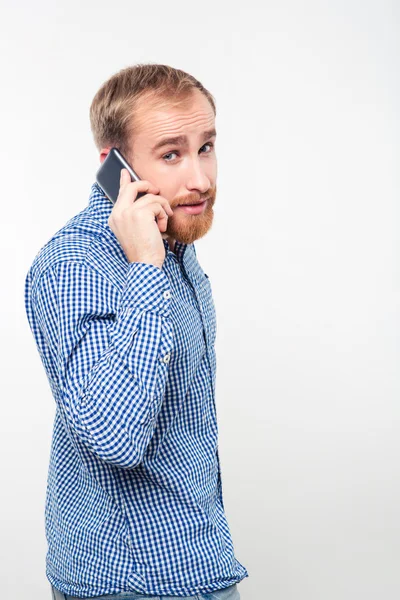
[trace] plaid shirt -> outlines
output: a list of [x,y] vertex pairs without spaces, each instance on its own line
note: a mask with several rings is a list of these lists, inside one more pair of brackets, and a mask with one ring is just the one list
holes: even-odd
[[65,224],[38,252],[26,276],[25,297],[27,316],[56,404],[46,498],[45,517],[47,543],[46,574],[50,583],[67,595],[87,597],[133,591],[144,594],[185,596],[215,591],[230,586],[249,575],[245,567],[236,560],[223,504],[219,458],[215,392],[216,359],[215,354],[216,319],[209,278],[200,267],[193,244],[176,243],[174,253],[163,239],[166,255],[162,269],[146,263],[129,263],[107,221],[113,206],[96,183],[92,186],[88,206]]

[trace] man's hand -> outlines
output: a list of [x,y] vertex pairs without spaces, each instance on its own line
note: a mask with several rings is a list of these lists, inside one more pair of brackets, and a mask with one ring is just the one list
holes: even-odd
[[[108,223],[120,243],[129,262],[141,262],[155,265],[161,269],[165,258],[165,250],[161,234],[167,230],[168,216],[172,216],[173,212],[167,200],[158,194],[160,190],[149,182],[144,180],[132,182],[128,170],[122,168],[119,194],[109,218]],[[144,196],[136,200],[137,195],[141,192],[147,192]]]

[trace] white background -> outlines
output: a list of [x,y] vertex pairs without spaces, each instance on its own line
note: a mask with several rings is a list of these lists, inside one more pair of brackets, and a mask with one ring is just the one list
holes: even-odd
[[164,2],[100,1],[2,3],[0,16],[1,72],[1,376],[1,597],[16,600],[51,598],[45,572],[44,502],[54,411],[53,398],[24,313],[24,277],[37,252],[66,221],[86,206],[99,160],[90,132],[89,106],[98,88],[113,72],[136,62],[160,62],[191,72],[214,94],[217,104],[218,191],[213,229],[196,245],[199,262],[211,279],[217,313],[217,403],[225,506],[238,559],[250,573],[238,586],[242,600],[398,600],[400,593],[400,565],[399,252],[399,3],[386,1],[333,0],[329,1]]

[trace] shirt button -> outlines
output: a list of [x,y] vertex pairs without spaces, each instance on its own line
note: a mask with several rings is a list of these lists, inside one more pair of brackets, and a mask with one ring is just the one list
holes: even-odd
[[169,299],[171,296],[171,292],[169,291],[165,291],[163,295],[164,299]]
[[170,359],[170,354],[166,354],[163,358],[163,362],[167,364],[169,363]]

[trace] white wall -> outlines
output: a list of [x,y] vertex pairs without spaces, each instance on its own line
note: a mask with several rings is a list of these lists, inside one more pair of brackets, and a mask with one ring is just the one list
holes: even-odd
[[355,600],[397,599],[400,593],[399,360],[399,68],[399,3],[384,0],[208,2],[95,2],[3,1],[0,16],[1,72],[1,222],[1,365],[3,389],[1,407],[1,596],[18,600],[51,598],[45,572],[44,506],[54,403],[24,312],[24,277],[39,248],[70,218],[85,207],[99,160],[91,138],[88,110],[97,88],[114,72],[136,62],[162,62],[191,72],[216,96],[219,170],[215,223],[210,233],[196,244],[199,260],[212,282],[217,313],[217,399],[225,504],[238,558],[251,575],[239,584],[242,600]]

